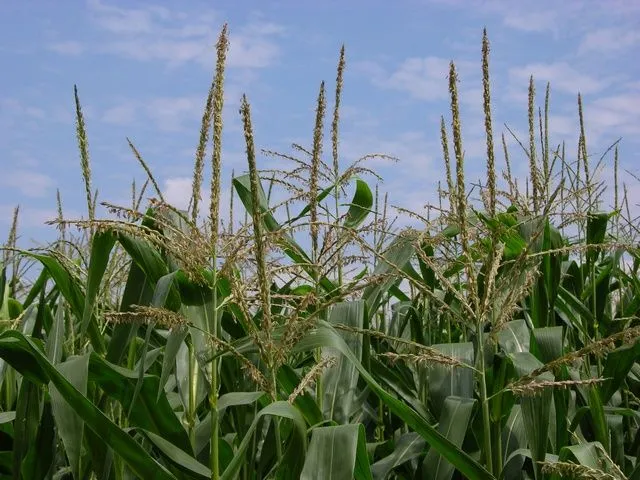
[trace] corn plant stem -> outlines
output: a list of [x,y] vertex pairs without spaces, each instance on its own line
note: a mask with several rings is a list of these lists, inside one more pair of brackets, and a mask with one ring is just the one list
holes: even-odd
[[502,449],[502,431],[501,427],[500,422],[495,422],[493,425],[492,433],[495,449],[493,452],[493,457],[494,467],[493,471],[496,477],[500,477],[502,472],[502,458],[503,454]]
[[[276,444],[276,457],[279,463],[282,459],[282,448],[281,444],[280,423],[280,419],[276,418],[274,421],[274,429]],[[274,367],[271,369],[272,383],[274,389],[273,396],[273,402],[277,401],[277,377]]]
[[197,405],[196,405],[198,370],[197,370],[195,353],[193,344],[189,344],[189,397],[188,414],[187,418],[189,429],[189,437],[192,448],[195,448],[195,427],[196,411]]
[[[493,469],[492,473],[494,473],[496,477],[500,477],[502,472],[502,467],[503,463],[502,460],[503,456],[502,443],[502,427],[500,419],[502,414],[497,414],[497,420],[491,424],[491,431],[493,443],[492,445],[495,445],[495,450],[492,449],[493,457],[492,456],[493,465]],[[497,355],[497,347],[495,343],[492,343],[492,355]],[[491,323],[494,325],[495,318],[491,312]],[[487,397],[486,404],[489,405],[490,398]],[[494,378],[494,385],[497,380]],[[504,382],[501,378],[500,383]]]
[[478,372],[479,390],[482,414],[484,453],[486,467],[489,473],[493,473],[493,460],[491,442],[491,424],[487,391],[486,380],[483,331],[481,318],[476,319],[476,336],[478,344],[477,354],[478,356]]
[[[218,358],[213,358],[211,365],[211,386],[209,394],[209,398],[211,421],[211,439],[210,458],[211,480],[219,480],[219,446],[218,442],[219,432],[218,391],[218,370],[217,372]],[[217,267],[215,263],[216,256],[214,247],[213,255],[214,263],[212,271],[212,282],[213,286],[212,305],[213,319],[212,332],[213,338],[218,338],[217,293]]]

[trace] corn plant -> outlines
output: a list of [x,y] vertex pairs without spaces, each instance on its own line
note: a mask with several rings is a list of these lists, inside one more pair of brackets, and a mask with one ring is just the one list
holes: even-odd
[[[623,183],[619,193],[617,144],[594,164],[587,147],[581,97],[577,97],[580,124],[578,150],[574,161],[562,145],[549,143],[549,85],[543,108],[536,110],[535,80],[529,82],[529,139],[520,140],[508,130],[494,146],[488,39],[485,30],[482,45],[486,183],[471,189],[465,177],[464,126],[459,109],[456,65],[452,62],[449,77],[450,121],[443,117],[440,131],[447,188],[442,189],[437,218],[415,214],[420,226],[402,230],[395,229],[386,198],[378,198],[377,175],[365,164],[373,155],[365,155],[344,167],[339,149],[340,106],[346,54],[340,50],[331,127],[331,158],[324,153],[327,85],[322,81],[311,126],[311,146],[293,145],[291,154],[255,149],[250,103],[243,95],[240,113],[246,143],[247,173],[232,176],[233,193],[226,216],[220,203],[225,64],[229,32],[224,25],[217,44],[217,62],[204,112],[195,156],[192,198],[187,211],[168,205],[149,167],[131,140],[127,141],[148,178],[141,190],[132,185],[132,206],[104,204],[113,215],[105,219],[96,218],[97,193],[93,189],[88,141],[78,90],[74,90],[77,136],[87,202],[87,219],[65,219],[58,193],[59,240],[43,250],[17,248],[18,212],[5,245],[0,276],[0,474],[6,478],[349,479],[640,478],[640,258],[636,230]],[[611,210],[604,208],[605,186],[597,178],[610,152],[614,152],[614,204]],[[530,170],[524,184],[513,176],[509,133]],[[202,215],[201,192],[208,147],[212,145],[209,214]],[[283,172],[264,168],[273,156],[292,166]],[[246,211],[243,221],[234,220],[234,197]],[[30,284],[24,268],[39,264],[39,273]],[[504,171],[499,171],[497,149],[504,154]],[[273,192],[289,194],[280,204]],[[157,198],[144,200],[148,186]]]

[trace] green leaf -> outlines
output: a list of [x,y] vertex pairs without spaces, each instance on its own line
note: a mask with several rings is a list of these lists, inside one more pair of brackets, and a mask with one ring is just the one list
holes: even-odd
[[511,410],[506,422],[502,430],[503,454],[503,465],[502,478],[508,479],[513,478],[517,478],[521,473],[524,462],[524,458],[514,459],[510,462],[506,461],[517,451],[523,449],[527,446],[527,436],[522,414],[522,409],[520,405],[514,405]]
[[[315,425],[321,423],[324,419],[322,413],[319,408],[314,397],[309,392],[305,391],[295,397],[294,404],[300,411],[309,425]],[[288,365],[284,365],[279,368],[277,379],[279,387],[284,391],[285,396],[290,395],[300,383],[301,377]]]
[[183,426],[173,411],[165,395],[157,396],[159,377],[145,374],[135,401],[133,401],[138,383],[138,373],[112,364],[92,353],[89,365],[90,381],[97,383],[108,396],[117,400],[122,404],[124,411],[130,411],[129,424],[156,433],[186,452],[190,452],[191,448],[188,436]]
[[373,205],[373,195],[367,183],[357,177],[356,182],[356,190],[345,219],[344,226],[348,228],[356,228],[364,221],[370,212]]
[[[67,457],[69,461],[74,478],[80,478],[81,447],[83,442],[84,428],[84,423],[81,417],[77,415],[73,407],[66,400],[51,381],[49,388],[54,418],[57,429],[64,446]],[[73,356],[57,366],[58,370],[66,379],[81,395],[86,396],[87,392],[88,368],[90,355],[86,354],[82,356]]]
[[[278,232],[278,236],[274,238],[287,256],[302,267],[309,274],[313,276],[314,272],[311,260],[304,251],[289,234],[284,231],[272,214],[269,208],[267,198],[261,185],[259,185],[259,208],[261,213],[264,226],[268,231],[273,233]],[[233,184],[239,197],[248,213],[252,215],[253,209],[253,204],[251,194],[249,174],[233,178]],[[330,280],[326,276],[318,280],[320,285],[327,293],[336,292],[338,287]]]
[[0,356],[6,360],[23,375],[28,378],[38,379],[45,384],[51,381],[58,391],[72,407],[76,413],[84,420],[86,425],[119,455],[129,466],[134,473],[142,478],[150,478],[171,480],[175,478],[171,473],[158,463],[131,437],[112,422],[94,405],[71,384],[65,378],[48,360],[34,341],[15,331],[8,331],[0,334]]
[[[37,254],[30,252],[23,251],[22,253],[39,261],[48,272],[50,276],[54,281],[56,286],[65,298],[72,310],[77,319],[83,319],[85,301],[83,292],[78,282],[57,259],[52,255]],[[95,318],[89,322],[87,332],[89,336],[92,346],[97,353],[102,354],[106,351],[103,338],[98,328]]]
[[[242,441],[236,450],[234,458],[221,476],[221,480],[230,480],[235,478],[242,465],[243,465],[246,451],[250,444],[254,433],[261,418],[265,416],[274,416],[289,419],[293,421],[294,425],[293,433],[295,437],[291,442],[297,442],[305,448],[306,440],[306,427],[303,419],[297,409],[285,401],[278,401],[268,405],[257,413]],[[297,472],[290,472],[294,476]]]
[[59,364],[61,360],[63,352],[63,342],[65,333],[64,310],[64,303],[62,298],[60,298],[56,310],[52,327],[47,338],[45,348],[48,359],[55,365]]
[[608,403],[614,393],[619,389],[629,373],[640,357],[640,341],[636,341],[633,345],[625,345],[611,352],[607,355],[602,374],[602,378],[608,379],[601,385],[600,394],[603,403]]
[[[153,289],[143,270],[139,267],[137,263],[133,262],[130,267],[127,280],[122,297],[119,310],[121,312],[129,311],[132,305],[148,305],[151,300]],[[112,363],[117,364],[121,364],[128,349],[130,342],[135,336],[139,327],[138,323],[122,323],[115,326],[109,344],[106,359]]]
[[[567,446],[562,449],[559,454],[558,461],[575,463],[602,472],[611,474],[616,472],[616,468],[606,453],[602,445],[598,442],[591,442],[577,445]],[[550,480],[558,480],[563,477],[557,475],[553,475]]]
[[[449,396],[445,399],[438,429],[441,434],[457,447],[461,447],[466,435],[475,403],[475,399]],[[429,478],[437,480],[450,480],[456,468],[434,449],[430,449],[428,452],[423,464],[423,471],[428,472]]]
[[[164,308],[173,284],[175,272],[162,276],[157,282],[151,302],[151,307]],[[145,372],[145,361],[139,361],[138,377],[130,407],[131,409],[136,402],[137,396],[141,388]],[[147,332],[141,351],[140,356],[143,360],[145,358],[149,345],[151,333],[152,333],[155,326],[155,322],[150,323],[152,324],[146,326]],[[163,386],[159,385],[159,392],[162,387]],[[130,415],[131,411],[127,413]]]
[[[474,387],[475,383],[473,370],[464,366],[449,366],[436,363],[430,366],[428,372],[428,381],[429,393],[432,409],[437,418],[442,416],[445,399],[450,396],[456,396],[464,398],[474,398]],[[431,347],[447,356],[452,357],[465,364],[471,366],[474,364],[474,347],[472,342],[466,342],[462,343],[436,344]]]
[[321,347],[330,346],[338,350],[356,365],[361,377],[389,408],[391,412],[398,416],[411,428],[421,435],[429,444],[449,461],[464,475],[470,480],[489,479],[494,478],[485,468],[463,451],[448,440],[433,427],[427,423],[425,419],[401,401],[395,398],[385,391],[355,357],[343,340],[328,323],[320,321],[318,328],[309,332],[294,348],[294,352],[307,351]]
[[[535,480],[543,480],[540,462],[544,461],[547,450],[549,431],[552,395],[552,391],[548,387],[535,395],[524,395],[520,401],[524,423],[534,468]],[[520,352],[509,355],[518,376],[523,376],[544,365],[529,352]],[[552,381],[554,377],[547,372],[538,376],[535,381],[543,380]]]
[[[587,219],[587,232],[586,239],[587,245],[592,245],[596,246],[601,245],[604,241],[606,234],[608,220],[611,216],[611,213],[589,213]],[[600,252],[600,248],[591,248],[587,250],[587,265],[593,264]]]
[[[218,421],[221,422],[227,409],[236,406],[243,406],[250,405],[256,402],[261,398],[265,396],[265,392],[231,392],[218,397]],[[199,454],[211,440],[211,415],[209,411],[203,420],[197,425],[195,434],[196,442],[196,454]]]
[[164,352],[162,368],[157,396],[159,398],[175,366],[176,358],[181,345],[190,331],[186,325],[182,325],[170,330]]
[[379,260],[372,274],[373,277],[379,277],[386,279],[364,289],[363,298],[366,302],[368,310],[370,316],[374,315],[383,300],[384,296],[390,288],[397,280],[399,276],[398,269],[402,270],[409,262],[411,258],[415,255],[414,237],[410,235],[405,235],[396,237],[383,254],[384,260]]
[[401,436],[391,454],[378,461],[371,466],[371,470],[374,480],[382,480],[388,478],[389,473],[395,468],[424,454],[426,450],[426,443],[421,436],[414,432],[410,432]]
[[109,259],[112,250],[115,244],[115,237],[111,231],[99,231],[94,234],[92,240],[89,266],[88,270],[83,313],[81,319],[81,333],[84,335],[91,321],[95,322],[95,318],[93,314],[95,303]]
[[[330,347],[324,347],[322,355],[338,355],[337,363],[324,371],[322,376],[323,394],[323,413],[326,419],[331,419],[341,424],[348,423],[354,409],[353,400],[356,392],[358,381],[358,372],[353,363]],[[363,300],[338,303],[332,307],[328,321],[333,324],[343,324],[356,329],[363,329],[365,304]],[[362,349],[362,336],[356,333],[341,331],[341,335],[357,359],[361,361]]]
[[535,328],[532,333],[535,340],[536,352],[532,351],[540,360],[543,363],[548,363],[558,358],[563,355],[563,327],[560,326],[556,327]]
[[520,319],[507,322],[498,334],[498,341],[501,348],[505,353],[528,352],[530,345],[530,331],[525,320]]
[[211,470],[199,462],[189,454],[172,444],[161,436],[149,431],[141,429],[153,444],[163,453],[165,457],[172,461],[176,466],[192,477],[211,479]]
[[[42,398],[42,392],[33,381],[23,380],[18,395],[16,410],[16,419],[14,423],[13,454],[13,479],[19,479],[21,471],[31,446],[36,442],[40,420],[40,405]],[[5,335],[1,334],[0,339]]]
[[51,403],[45,400],[43,405],[36,438],[34,443],[30,446],[28,454],[23,462],[21,471],[22,477],[35,480],[41,480],[45,478],[49,472],[53,461],[55,450],[55,438],[54,423],[51,408]]
[[313,428],[311,440],[300,479],[305,480],[361,480],[367,480],[372,478],[367,454],[364,427],[361,423],[336,426]]
[[600,395],[598,386],[590,385],[585,388],[588,390],[588,401],[590,416],[596,440],[600,442],[608,453],[610,452],[610,434],[604,411],[603,404]]

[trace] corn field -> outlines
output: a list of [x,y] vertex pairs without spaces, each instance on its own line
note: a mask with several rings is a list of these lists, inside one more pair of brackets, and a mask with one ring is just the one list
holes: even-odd
[[[388,479],[640,479],[640,254],[637,241],[638,225],[628,200],[626,183],[619,181],[617,143],[597,159],[588,149],[580,96],[577,101],[580,129],[577,153],[549,142],[550,87],[539,103],[533,77],[529,86],[528,139],[518,139],[509,131],[493,136],[488,36],[484,31],[481,54],[486,142],[486,175],[481,186],[465,181],[463,122],[460,117],[456,67],[452,61],[448,78],[451,110],[441,121],[443,172],[438,205],[430,205],[428,215],[404,211],[420,228],[395,228],[390,200],[378,193],[377,176],[367,165],[369,154],[345,166],[339,148],[340,102],[346,60],[344,47],[339,56],[332,111],[327,112],[327,87],[320,84],[310,146],[293,145],[290,153],[256,151],[249,99],[243,96],[240,111],[246,143],[246,173],[232,176],[232,204],[221,205],[224,84],[228,39],[225,25],[217,41],[217,63],[203,111],[189,209],[178,210],[167,203],[140,151],[128,143],[149,178],[141,189],[132,188],[131,206],[104,203],[111,215],[96,219],[97,195],[92,185],[89,146],[78,90],[75,94],[77,136],[87,204],[86,218],[66,219],[58,197],[58,240],[44,249],[18,249],[19,210],[2,253],[0,295],[0,477],[10,479]],[[598,177],[605,166],[613,165],[616,181],[609,189]],[[514,178],[512,162],[527,162],[528,178]],[[270,157],[290,163],[287,171],[268,170]]]

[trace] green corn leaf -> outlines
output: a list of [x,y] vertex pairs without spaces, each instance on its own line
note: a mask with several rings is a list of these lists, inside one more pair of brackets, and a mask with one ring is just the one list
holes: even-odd
[[199,462],[188,453],[182,450],[161,436],[149,431],[141,430],[149,439],[162,453],[168,459],[178,468],[183,471],[191,478],[207,479],[211,478],[211,470]]
[[[429,365],[428,376],[429,395],[431,400],[432,409],[437,418],[441,416],[446,397],[455,396],[465,398],[474,398],[474,374],[472,369],[462,366],[453,366],[438,364]],[[472,366],[474,363],[474,347],[472,342],[463,342],[465,343],[437,344],[431,346],[443,354],[454,358],[467,365]]]
[[[85,297],[77,279],[71,275],[63,265],[53,255],[37,254],[31,252],[23,251],[22,253],[39,261],[48,272],[49,276],[54,280],[56,286],[65,298],[77,319],[82,319],[84,315]],[[105,352],[104,340],[99,330],[95,317],[93,315],[87,324],[87,332],[94,350],[100,354]]]
[[[236,406],[244,406],[253,404],[265,396],[265,392],[230,392],[219,397],[218,402],[218,421],[221,421],[227,409]],[[211,439],[211,416],[208,412],[206,416],[197,426],[195,435],[196,441],[196,454],[198,454],[203,450],[205,446],[209,444]]]
[[640,341],[636,341],[633,345],[624,345],[608,354],[603,367],[602,378],[609,379],[604,382],[599,390],[603,403],[607,403],[615,393],[622,385],[627,376],[640,357]]
[[42,352],[40,346],[30,339],[15,331],[8,331],[0,334],[0,356],[6,360],[23,375],[28,378],[37,379],[42,384],[46,384],[50,381],[79,416],[84,420],[85,424],[122,458],[129,466],[134,473],[142,478],[150,478],[171,480],[175,478],[171,473],[158,463],[131,437],[112,422],[94,405],[83,395],[53,366]]
[[95,303],[109,259],[112,250],[115,245],[115,237],[112,232],[108,231],[98,231],[92,236],[89,266],[88,270],[83,313],[81,319],[81,334],[84,335],[92,319]]
[[372,475],[374,480],[382,480],[388,478],[389,473],[395,468],[421,456],[426,452],[426,442],[421,436],[414,432],[409,432],[401,436],[391,454],[378,461],[371,466]]
[[505,353],[528,352],[530,347],[530,331],[525,320],[514,320],[506,323],[504,326],[498,333],[498,342],[501,348]]
[[[524,423],[534,468],[535,480],[542,480],[543,478],[541,462],[545,459],[549,434],[552,395],[552,391],[547,388],[536,394],[523,396],[520,401]],[[544,365],[529,352],[518,352],[510,355],[511,360],[518,376],[523,376]],[[536,379],[551,381],[555,378],[549,373],[544,373]]]
[[[54,418],[60,437],[64,445],[66,454],[69,461],[74,478],[80,478],[80,471],[81,451],[84,433],[84,423],[81,417],[77,415],[73,408],[58,391],[52,382],[49,387]],[[87,396],[88,368],[90,355],[71,357],[56,367],[60,373],[82,395]]]
[[[476,399],[450,396],[445,399],[438,428],[439,432],[453,444],[459,448],[461,447],[467,433]],[[454,466],[443,457],[442,455],[432,448],[428,452],[423,464],[423,471],[428,473],[428,478],[436,480],[450,480],[455,470]]]
[[372,479],[366,448],[364,426],[360,424],[352,424],[336,426],[313,428],[311,440],[300,479],[305,480],[322,480],[326,479],[337,480],[367,480]]
[[430,446],[443,455],[457,469],[470,480],[489,479],[494,478],[484,467],[447,439],[435,428],[427,423],[425,419],[401,401],[395,398],[385,391],[355,357],[344,341],[327,322],[319,322],[319,327],[306,335],[295,347],[293,351],[309,351],[315,348],[330,346],[337,349],[353,363],[359,371],[362,378],[387,406],[390,410],[424,438]]
[[[296,243],[292,237],[285,233],[272,214],[268,206],[268,202],[262,186],[260,184],[259,193],[259,207],[262,214],[263,223],[266,229],[270,232],[279,232],[276,242],[277,241],[287,256],[307,271],[310,275],[314,274],[311,260],[301,247]],[[233,178],[233,184],[245,208],[250,215],[253,211],[249,174]],[[338,287],[330,280],[326,277],[322,277],[319,281],[320,286],[328,293],[336,292]]]
[[[239,446],[237,448],[233,459],[225,470],[221,477],[221,480],[230,480],[235,478],[244,462],[245,454],[249,446],[259,421],[265,416],[278,417],[288,419],[293,421],[294,427],[292,433],[296,437],[291,441],[296,443],[306,451],[306,427],[303,418],[296,408],[284,401],[277,401],[269,405],[258,412]],[[299,472],[289,471],[290,475],[299,475]],[[284,463],[285,469],[288,465]]]
[[137,372],[111,364],[97,355],[92,354],[89,365],[90,381],[97,383],[107,395],[119,401],[125,411],[130,411],[128,417],[130,426],[136,426],[160,435],[181,449],[187,452],[191,451],[190,443],[185,429],[173,411],[165,395],[157,397],[159,378],[153,375],[144,375],[140,388],[137,390],[139,376]]
[[373,205],[373,195],[371,190],[367,183],[357,177],[356,182],[356,190],[353,198],[351,202],[343,225],[348,228],[357,228],[366,218],[370,212]]
[[[324,371],[322,376],[323,394],[323,413],[326,419],[330,419],[342,424],[347,423],[354,409],[353,403],[358,382],[358,372],[354,365],[345,357],[329,347],[323,349],[323,355],[334,355],[338,353],[337,363]],[[341,302],[332,307],[328,321],[333,324],[341,323],[356,329],[363,329],[365,306],[364,301]],[[360,361],[362,353],[362,335],[345,331],[340,333],[356,358]]]

